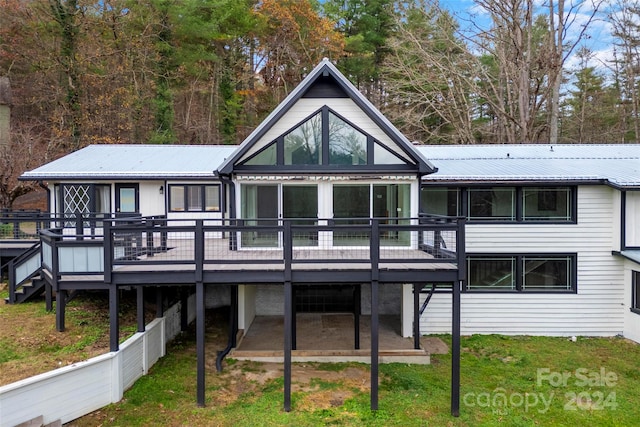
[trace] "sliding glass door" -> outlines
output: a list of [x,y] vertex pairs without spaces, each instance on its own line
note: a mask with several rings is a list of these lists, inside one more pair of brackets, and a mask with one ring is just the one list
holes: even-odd
[[[282,210],[284,219],[292,219],[292,225],[316,225],[318,212],[318,189],[316,185],[283,185],[282,190]],[[293,228],[293,238],[295,246],[318,246],[318,233],[314,230],[306,230]]]
[[[249,184],[242,185],[241,198],[241,214],[245,224],[251,226],[261,226],[265,227],[278,225],[279,210],[278,201],[278,185],[266,185]],[[278,247],[278,235],[277,231],[263,230],[248,232],[243,231],[241,241],[243,247]]]

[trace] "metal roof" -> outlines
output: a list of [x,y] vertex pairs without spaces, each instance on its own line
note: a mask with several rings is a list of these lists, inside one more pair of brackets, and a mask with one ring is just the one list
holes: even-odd
[[237,146],[185,145],[91,145],[23,174],[21,179],[38,180],[92,179],[159,179],[182,178],[214,178],[214,172],[222,162],[236,150]]
[[[543,182],[571,181],[606,182],[619,187],[640,189],[640,144],[607,145],[603,144],[541,145],[460,145],[416,146],[417,150],[434,165],[438,168],[438,172],[422,177],[425,182],[451,182],[458,181],[495,182],[518,181]],[[237,146],[184,145],[92,145],[22,174],[22,179],[38,180],[91,179],[190,179],[213,178],[216,170],[238,150]]]
[[626,258],[639,264],[640,264],[640,250],[624,250],[618,253],[614,252],[614,254],[618,254]]
[[559,145],[531,144],[501,145],[447,145],[429,146],[421,145],[416,147],[439,169],[436,173],[424,177],[423,181],[476,181],[480,182],[505,181],[604,181],[616,186],[632,188],[640,188],[640,144],[569,144]]

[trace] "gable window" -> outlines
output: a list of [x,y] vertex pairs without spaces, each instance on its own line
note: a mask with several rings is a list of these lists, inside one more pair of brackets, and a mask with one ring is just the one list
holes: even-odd
[[220,185],[177,185],[173,184],[169,186],[169,210],[172,212],[220,212]]
[[576,254],[523,254],[521,255],[473,255],[467,257],[468,271],[468,277],[465,290],[469,291],[518,292],[576,292]]
[[414,165],[385,147],[378,141],[336,113],[324,106],[266,146],[260,149],[238,165],[240,167],[273,166],[284,166],[295,170],[294,166],[305,166],[305,171],[313,168],[320,169],[324,166],[330,166],[336,169],[343,167],[355,167],[378,166],[388,170],[411,169]]
[[632,291],[631,311],[635,313],[640,314],[640,271],[632,271],[632,281],[631,285]]
[[322,163],[322,113],[318,113],[284,136],[284,165],[317,165]]
[[329,123],[329,164],[336,165],[367,165],[367,136],[349,124],[332,113],[328,113]]

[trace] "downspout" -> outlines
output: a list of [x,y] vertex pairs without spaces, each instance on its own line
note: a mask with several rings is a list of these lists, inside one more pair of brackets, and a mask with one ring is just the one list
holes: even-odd
[[50,215],[52,213],[51,210],[51,193],[49,187],[46,185],[45,185],[43,181],[37,181],[38,186],[39,186],[45,190],[47,195],[47,211]]
[[[216,368],[218,372],[222,372],[222,361],[237,344],[236,340],[238,328],[238,285],[233,283],[230,287],[230,300],[231,304],[230,311],[230,319],[227,346],[223,350],[218,352],[216,360]],[[230,223],[233,224],[236,217],[236,199],[235,184],[229,175],[221,175],[218,171],[214,171],[214,175],[222,182],[225,195],[227,187],[229,191],[229,215]],[[229,236],[230,250],[237,250],[237,243],[235,240],[236,232],[231,232]],[[223,208],[223,216],[226,209],[226,205]],[[227,199],[224,196],[223,200]]]

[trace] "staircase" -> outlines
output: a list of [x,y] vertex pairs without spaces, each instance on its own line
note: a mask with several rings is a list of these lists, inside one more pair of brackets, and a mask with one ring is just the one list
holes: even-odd
[[21,255],[14,259],[8,264],[9,278],[9,297],[5,298],[5,302],[11,304],[21,303],[30,299],[43,293],[45,289],[45,281],[41,276],[41,245],[39,241]]

